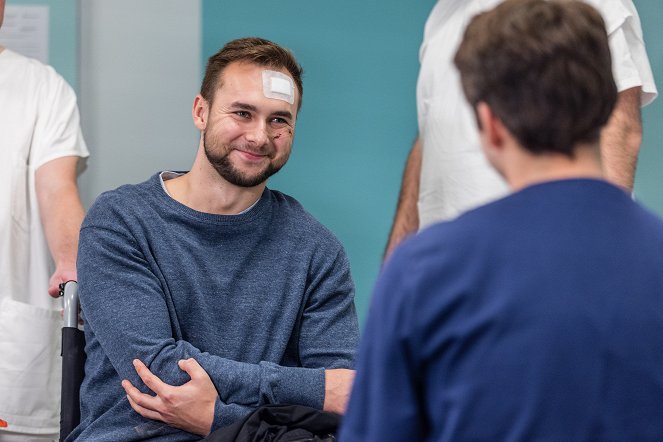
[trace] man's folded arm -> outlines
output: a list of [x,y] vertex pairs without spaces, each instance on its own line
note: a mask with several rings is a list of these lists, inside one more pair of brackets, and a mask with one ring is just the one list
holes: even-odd
[[87,225],[81,231],[79,258],[79,273],[82,307],[87,325],[94,334],[121,379],[126,379],[141,390],[148,391],[134,370],[132,363],[133,359],[140,359],[165,382],[172,385],[183,385],[189,378],[177,365],[178,360],[195,358],[208,373],[216,386],[221,403],[253,407],[274,402],[304,405],[321,408],[324,397],[324,365],[316,365],[312,368],[284,367],[268,362],[253,364],[239,362],[202,352],[186,341],[173,338],[178,335],[178,330],[173,329],[168,311],[167,299],[162,291],[162,283],[153,272],[136,242],[129,233],[119,229],[102,228]]
[[339,243],[335,250],[320,251],[321,256],[314,258],[305,295],[306,301],[302,314],[298,349],[301,365],[307,367],[344,368],[353,368],[359,337],[358,322],[354,302],[354,284],[351,277],[348,258]]
[[302,314],[298,350],[301,365],[307,367],[326,367],[322,410],[344,414],[354,378],[354,364],[359,338],[359,330],[354,301],[354,285],[351,277],[348,259],[341,245],[337,242],[337,249],[324,251],[318,258],[313,260],[306,293],[306,303]]

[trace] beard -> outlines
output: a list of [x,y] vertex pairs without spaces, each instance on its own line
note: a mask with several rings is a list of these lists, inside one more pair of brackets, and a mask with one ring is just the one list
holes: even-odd
[[[212,147],[207,143],[206,132],[203,132],[203,143],[205,155],[210,163],[219,175],[228,182],[239,187],[253,187],[263,183],[270,177],[279,171],[288,160],[289,155],[275,163],[271,155],[267,155],[270,161],[263,169],[252,174],[244,173],[235,166],[230,159],[230,155],[235,148],[231,145],[225,146],[220,154],[218,146]],[[256,149],[243,146],[237,146],[248,152],[254,152],[258,154],[265,155],[264,149]],[[215,144],[213,138],[211,144]]]

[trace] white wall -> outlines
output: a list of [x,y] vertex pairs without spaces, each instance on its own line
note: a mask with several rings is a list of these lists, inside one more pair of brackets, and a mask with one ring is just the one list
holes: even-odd
[[201,0],[85,0],[80,2],[81,24],[80,51],[80,103],[83,131],[91,153],[87,170],[80,179],[82,197],[86,207],[102,192],[126,183],[141,182],[158,170],[187,170],[190,166],[197,148],[198,134],[191,120],[191,106],[201,80]]

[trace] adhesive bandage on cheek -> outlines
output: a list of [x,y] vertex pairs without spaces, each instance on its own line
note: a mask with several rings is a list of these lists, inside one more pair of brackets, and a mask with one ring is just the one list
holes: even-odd
[[294,104],[294,86],[293,81],[289,76],[279,72],[268,70],[262,70],[263,88],[263,92],[266,97],[285,101],[290,104]]

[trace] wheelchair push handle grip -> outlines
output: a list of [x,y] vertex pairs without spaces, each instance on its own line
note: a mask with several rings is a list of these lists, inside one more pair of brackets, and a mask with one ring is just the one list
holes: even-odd
[[79,297],[78,294],[78,285],[76,281],[68,281],[59,285],[60,291],[60,296],[62,296],[64,300],[64,327],[74,328],[78,328]]

